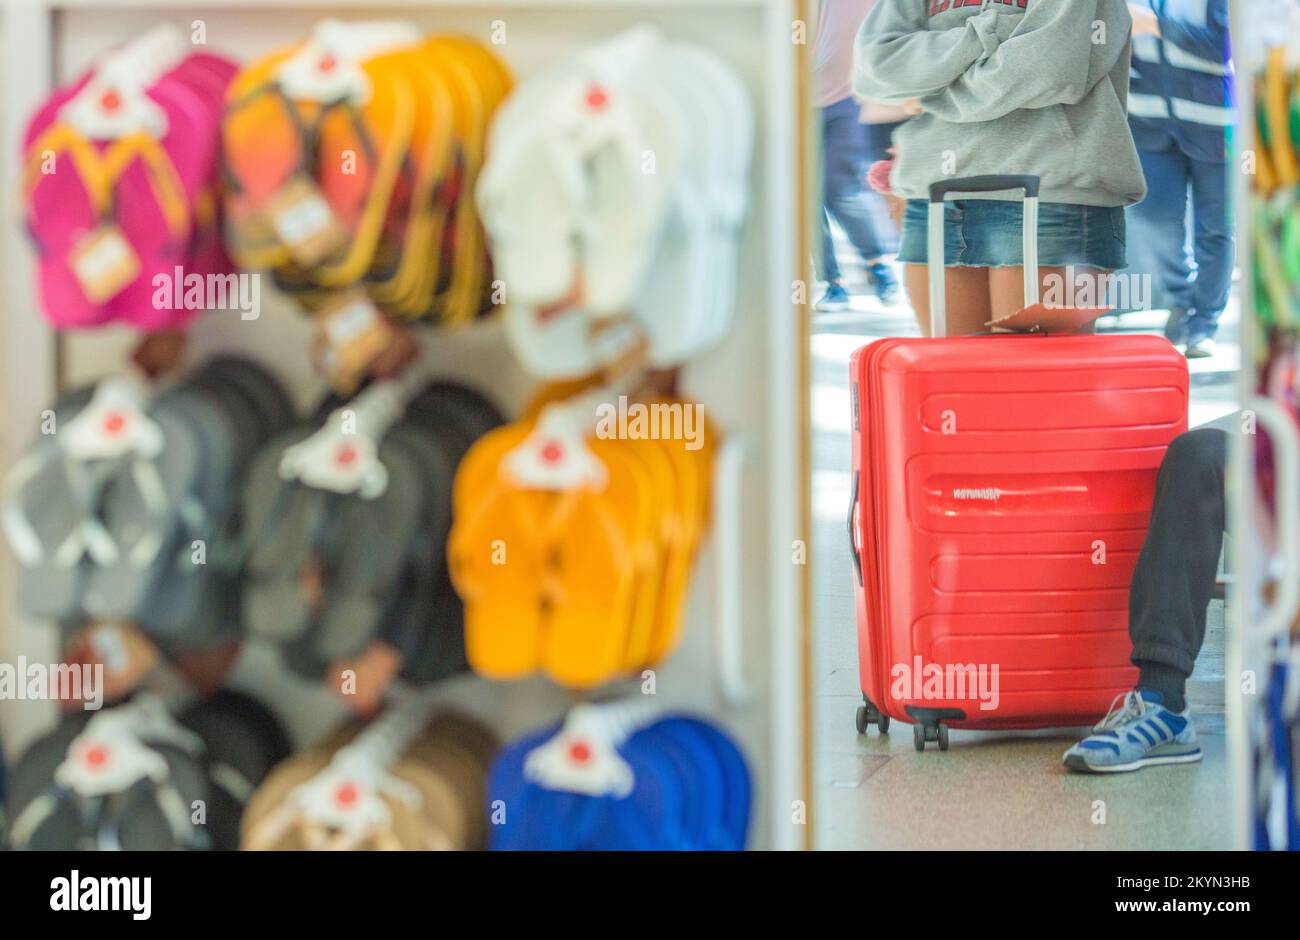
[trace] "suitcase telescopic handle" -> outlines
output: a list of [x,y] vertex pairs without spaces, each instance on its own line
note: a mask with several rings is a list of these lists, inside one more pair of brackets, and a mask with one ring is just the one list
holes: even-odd
[[946,336],[946,308],[944,250],[944,205],[946,197],[953,193],[987,193],[1020,190],[1024,193],[1023,234],[1024,306],[1031,306],[1039,303],[1039,286],[1037,238],[1040,178],[1032,175],[982,175],[947,179],[931,184],[928,221],[927,251],[931,336],[936,338]]
[[1030,175],[1013,175],[996,174],[946,179],[930,185],[930,202],[943,202],[949,193],[984,193],[1022,190],[1026,198],[1039,198],[1040,177]]

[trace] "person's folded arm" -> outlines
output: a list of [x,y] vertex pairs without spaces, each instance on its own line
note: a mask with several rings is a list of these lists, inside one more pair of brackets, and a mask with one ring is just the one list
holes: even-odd
[[903,101],[928,95],[947,87],[974,64],[994,52],[998,45],[995,11],[989,10],[968,19],[961,27],[944,30],[929,30],[925,3],[920,0],[881,0],[870,12],[859,31],[854,54],[854,91],[860,98],[891,102]]
[[1017,110],[1041,108],[1078,102],[1111,71],[1128,46],[1130,21],[1127,9],[1118,4],[1108,18],[1101,17],[1097,0],[1063,0],[1036,3],[1022,16],[1011,36],[1002,42],[992,55],[971,67],[947,87],[921,100],[923,110],[949,122],[979,122],[997,119]]
[[1184,15],[1179,15],[1180,11],[1156,13],[1162,38],[1189,53],[1212,62],[1226,64],[1230,59],[1228,0],[1205,0],[1205,22],[1197,22]]

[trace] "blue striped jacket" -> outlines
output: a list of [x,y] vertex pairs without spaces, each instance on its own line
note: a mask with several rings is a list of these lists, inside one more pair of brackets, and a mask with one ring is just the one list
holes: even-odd
[[1128,109],[1135,144],[1141,149],[1162,150],[1174,141],[1192,158],[1204,160],[1225,160],[1227,132],[1233,121],[1233,76],[1228,27],[1228,0],[1142,0],[1158,15],[1161,36],[1134,37]]

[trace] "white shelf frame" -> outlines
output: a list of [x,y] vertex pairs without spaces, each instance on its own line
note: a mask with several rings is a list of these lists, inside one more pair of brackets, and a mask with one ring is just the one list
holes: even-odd
[[[1257,532],[1259,506],[1254,457],[1254,438],[1246,433],[1233,434],[1229,468],[1229,529],[1233,534],[1233,579],[1228,592],[1225,662],[1225,713],[1229,768],[1232,778],[1231,811],[1234,828],[1234,848],[1247,851],[1253,847],[1254,819],[1253,797],[1254,781],[1251,718],[1266,687],[1267,677],[1260,672],[1257,618],[1265,608],[1264,589],[1268,579],[1269,555]],[[1300,7],[1300,0],[1231,0],[1230,9],[1237,96],[1236,155],[1258,144],[1255,111],[1254,78],[1264,66],[1263,50],[1282,28],[1275,15],[1285,6]],[[1234,176],[1235,219],[1238,227],[1236,263],[1241,272],[1241,307],[1242,311],[1241,366],[1237,379],[1238,396],[1243,408],[1249,408],[1260,378],[1256,362],[1259,339],[1254,323],[1252,179],[1238,168]],[[1247,670],[1255,670],[1255,695],[1244,694],[1242,687]]]
[[[9,467],[21,451],[34,416],[51,401],[65,375],[63,343],[38,312],[32,252],[18,222],[21,216],[12,172],[27,117],[55,85],[64,14],[157,11],[160,15],[240,11],[379,17],[417,11],[518,10],[575,11],[588,18],[608,12],[731,11],[761,18],[764,100],[757,104],[761,112],[765,243],[763,277],[764,354],[734,393],[767,402],[763,504],[767,513],[764,545],[768,582],[762,585],[768,646],[763,655],[771,680],[751,707],[765,709],[768,729],[767,766],[758,768],[765,818],[756,821],[766,847],[786,850],[812,847],[811,826],[792,823],[794,801],[812,805],[805,755],[810,753],[805,658],[810,628],[803,601],[805,572],[791,562],[791,544],[810,539],[804,530],[808,479],[799,441],[807,420],[806,390],[800,387],[808,356],[800,310],[791,299],[794,282],[806,273],[798,256],[801,199],[807,193],[806,163],[797,133],[798,52],[791,39],[792,25],[805,0],[395,0],[374,4],[348,0],[0,0],[0,145],[8,155],[0,175],[0,371],[0,469]],[[14,610],[14,564],[6,546],[0,545],[0,661],[31,651],[41,631]],[[30,720],[29,714],[0,714],[0,729],[10,741]]]

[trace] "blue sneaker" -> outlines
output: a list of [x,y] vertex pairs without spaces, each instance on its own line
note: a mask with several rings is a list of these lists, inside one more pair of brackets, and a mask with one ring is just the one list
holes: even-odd
[[1197,762],[1203,757],[1187,710],[1177,714],[1164,707],[1160,693],[1148,690],[1135,691],[1117,697],[1106,717],[1094,727],[1094,733],[1065,752],[1064,763],[1068,769],[1089,773],[1113,773],[1134,771],[1149,765]]
[[1171,307],[1164,327],[1164,335],[1173,345],[1182,345],[1186,342],[1188,312],[1184,308],[1176,307]]
[[1213,356],[1215,348],[1214,340],[1208,335],[1189,335],[1184,350],[1185,357],[1190,360],[1194,359],[1209,358]]
[[873,289],[882,304],[889,305],[897,299],[899,291],[898,282],[889,265],[883,262],[877,262],[867,267],[867,275]]
[[1185,350],[1185,355],[1188,359],[1207,358],[1213,355],[1214,349],[1214,342],[1213,337],[1217,330],[1217,324],[1205,322],[1195,317],[1189,317],[1185,325],[1185,331],[1183,339]]
[[830,282],[825,293],[815,306],[818,311],[840,311],[847,310],[850,305],[850,297],[844,287],[837,282]]

